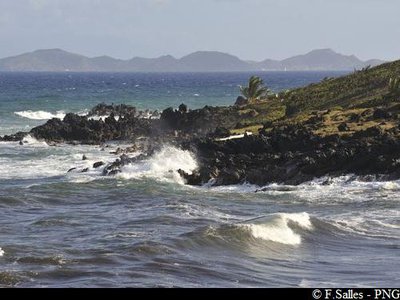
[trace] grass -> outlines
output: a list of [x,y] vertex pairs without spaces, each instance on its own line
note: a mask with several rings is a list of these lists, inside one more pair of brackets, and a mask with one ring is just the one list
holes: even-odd
[[[284,104],[278,100],[274,99],[275,100],[267,100],[261,101],[257,103],[253,103],[241,108],[239,111],[239,113],[242,117],[236,129],[262,125],[269,122],[273,122],[283,118],[285,115],[286,108]],[[250,114],[249,112],[255,112]]]
[[[258,130],[265,125],[270,128],[287,124],[301,124],[308,127],[315,133],[323,136],[335,134],[346,135],[375,126],[385,129],[389,129],[399,125],[397,120],[373,120],[372,116],[374,108],[383,107],[394,115],[400,116],[400,99],[392,95],[389,88],[390,78],[400,78],[400,60],[371,68],[367,68],[339,78],[332,78],[300,88],[280,93],[278,98],[272,97],[249,104],[243,107],[237,108],[238,122],[234,128],[230,128],[232,134],[241,134],[248,130],[258,135]],[[338,125],[346,123],[350,131],[339,132]]]
[[[314,109],[326,109],[338,105],[344,108],[369,107],[380,105],[384,105],[386,100],[384,96],[389,93],[389,84],[390,78],[396,78],[400,76],[400,61],[388,63],[372,68],[361,71],[356,71],[349,75],[333,79],[327,80],[301,88],[295,89],[285,94],[285,104],[293,107],[302,112]],[[397,99],[391,99],[394,101]]]
[[[304,87],[282,92],[278,96],[272,95],[262,100],[256,100],[244,106],[214,107],[193,111],[190,119],[195,119],[199,122],[216,122],[219,126],[230,130],[231,134],[242,134],[247,131],[258,134],[259,129],[264,127],[269,130],[276,126],[291,124],[299,124],[305,126],[318,135],[324,136],[336,134],[341,135],[348,135],[367,128],[377,126],[383,129],[388,129],[398,126],[400,114],[400,97],[390,89],[390,78],[400,78],[400,60],[372,68],[356,71],[351,74],[337,78],[330,78]],[[390,112],[395,117],[388,120],[376,120],[372,117],[374,110],[379,107]],[[343,123],[347,124],[348,131],[339,131],[338,126]]]

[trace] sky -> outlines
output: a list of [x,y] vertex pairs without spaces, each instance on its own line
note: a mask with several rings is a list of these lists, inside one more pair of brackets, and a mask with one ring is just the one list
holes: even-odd
[[362,59],[378,58],[388,60],[400,59],[400,0],[0,0],[0,58],[40,49],[58,48],[92,57],[106,55],[125,60],[136,56],[153,57],[169,54],[179,58],[190,53],[201,50],[210,50],[230,53],[246,60],[282,59],[315,49],[328,48],[347,55],[354,54]]

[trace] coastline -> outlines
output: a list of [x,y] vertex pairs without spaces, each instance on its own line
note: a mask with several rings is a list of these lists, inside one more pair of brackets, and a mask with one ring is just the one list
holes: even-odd
[[[24,107],[17,103],[2,113],[10,120],[21,126],[3,132],[7,134],[23,129],[25,124],[40,125],[27,136],[15,136],[15,141],[0,143],[2,165],[0,199],[3,236],[0,246],[4,253],[0,259],[3,270],[0,276],[0,286],[7,287],[73,286],[116,287],[170,286],[172,281],[176,287],[248,287],[311,286],[328,282],[339,285],[395,284],[398,269],[392,260],[376,261],[376,253],[386,257],[396,257],[396,244],[399,239],[399,201],[400,180],[390,180],[397,174],[374,176],[362,174],[384,173],[392,158],[397,159],[391,141],[397,142],[398,112],[396,101],[368,107],[347,107],[313,108],[287,117],[284,107],[289,98],[271,98],[241,106],[199,108],[189,100],[180,110],[168,109],[161,115],[151,111],[139,113],[147,106],[130,107],[101,105],[91,112],[88,108],[102,101],[72,102],[60,107],[30,102]],[[31,118],[40,110],[54,114],[76,112],[65,119],[32,121],[13,112],[32,109]],[[353,175],[339,176],[338,172],[314,180],[313,176],[326,172],[328,167],[348,173],[353,162],[363,159],[365,168]],[[156,97],[147,107],[159,110],[168,106],[178,107],[181,102],[161,101]],[[92,93],[75,85],[77,92],[67,92],[82,99]],[[109,99],[118,100],[119,86],[128,79],[120,79]],[[194,89],[190,93],[216,95],[215,89]],[[39,87],[21,91],[36,100]],[[310,88],[324,89],[329,81],[304,88],[311,95]],[[49,85],[54,89],[60,87],[57,76]],[[286,181],[293,184],[262,184],[271,181]],[[163,85],[155,85],[158,95],[163,95]],[[250,179],[260,184],[239,184]],[[319,92],[320,105],[327,105]],[[219,103],[234,103],[231,97]],[[286,173],[289,164],[293,164],[292,173]],[[380,160],[384,171],[376,170]],[[354,134],[368,130],[363,137]],[[247,75],[241,77],[241,82],[247,81]],[[163,105],[151,106],[157,100]],[[355,275],[356,268],[364,271]],[[240,138],[227,140],[232,135]]]
[[[26,133],[21,132],[0,138],[0,141],[16,141],[23,144],[22,139],[28,134],[35,138],[50,143],[64,143],[98,145],[110,141],[117,140],[131,143],[130,151],[121,149],[115,162],[107,165],[99,161],[94,168],[103,167],[103,175],[114,175],[120,172],[122,167],[131,163],[148,158],[167,144],[188,150],[196,156],[199,166],[191,173],[176,169],[189,185],[227,185],[248,183],[263,186],[271,183],[298,184],[324,176],[333,177],[353,174],[378,180],[399,179],[400,125],[399,121],[400,107],[397,94],[392,94],[387,85],[390,78],[400,73],[400,62],[396,61],[335,79],[328,78],[319,83],[281,93],[256,102],[224,107],[209,107],[191,110],[184,103],[176,110],[168,108],[161,112],[142,112],[128,105],[97,105],[85,116],[69,113],[62,119],[52,119]],[[143,151],[139,157],[130,157],[131,149]]]

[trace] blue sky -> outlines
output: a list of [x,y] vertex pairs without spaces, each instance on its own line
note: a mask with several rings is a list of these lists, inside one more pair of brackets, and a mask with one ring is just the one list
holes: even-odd
[[0,58],[38,49],[51,48],[62,48],[66,50],[90,56],[108,55],[126,59],[136,56],[153,57],[168,54],[179,57],[198,50],[214,50],[231,53],[243,59],[260,60],[267,58],[281,59],[318,48],[330,48],[345,54],[354,54],[363,59],[376,58],[391,60],[400,58],[400,0],[0,0]]

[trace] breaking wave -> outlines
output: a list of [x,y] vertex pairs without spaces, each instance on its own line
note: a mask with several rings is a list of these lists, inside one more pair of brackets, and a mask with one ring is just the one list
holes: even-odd
[[35,111],[30,110],[26,111],[21,111],[15,112],[13,113],[21,117],[33,120],[48,120],[54,118],[62,119],[65,117],[66,113],[63,111],[58,111],[54,113],[45,111]]
[[129,179],[152,178],[160,181],[173,182],[181,184],[185,183],[183,178],[179,175],[178,170],[181,169],[188,173],[190,173],[198,167],[197,161],[192,153],[172,146],[164,146],[161,150],[148,159],[146,160],[136,162],[123,167],[122,173],[117,176],[124,179]]
[[293,230],[294,229],[290,226],[294,224],[302,229],[311,230],[313,229],[309,214],[304,212],[305,213],[294,213],[292,214],[280,213],[258,219],[254,222],[246,224],[235,225],[240,229],[249,231],[254,238],[290,245],[297,245],[301,244],[301,236]]
[[212,225],[202,229],[199,231],[197,230],[184,235],[185,239],[182,241],[183,245],[199,247],[206,244],[210,244],[214,246],[219,246],[240,249],[249,245],[260,247],[266,251],[265,247],[281,251],[283,246],[299,246],[302,242],[304,237],[307,233],[314,232],[315,228],[308,213],[304,212],[300,213],[277,213],[246,221],[241,221],[237,223],[223,224],[218,226]]

